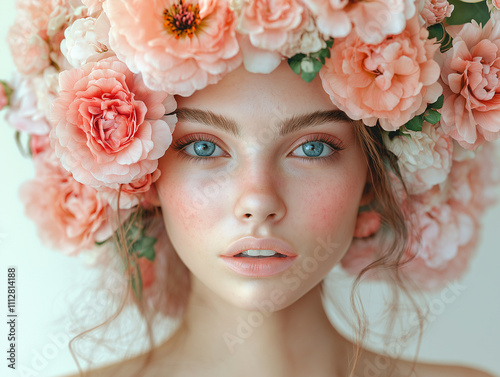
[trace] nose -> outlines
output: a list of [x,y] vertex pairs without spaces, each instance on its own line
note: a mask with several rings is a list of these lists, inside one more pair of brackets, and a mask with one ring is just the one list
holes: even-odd
[[282,197],[278,191],[279,183],[277,177],[273,177],[269,172],[263,172],[252,174],[247,171],[244,178],[240,179],[240,192],[235,204],[234,211],[236,218],[244,222],[250,222],[254,224],[258,224],[270,221],[273,222],[279,222],[285,215],[286,211],[286,207]]

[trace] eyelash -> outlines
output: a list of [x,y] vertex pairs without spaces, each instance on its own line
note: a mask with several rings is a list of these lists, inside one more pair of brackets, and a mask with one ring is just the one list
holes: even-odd
[[[327,144],[333,151],[330,155],[319,157],[310,157],[294,156],[308,162],[323,162],[336,157],[337,153],[344,149],[343,143],[337,139],[329,135],[321,134],[308,136],[305,141],[296,147],[295,150],[305,144],[313,142],[321,142]],[[212,143],[220,148],[216,139],[215,139],[209,135],[191,134],[183,139],[174,141],[171,146],[174,150],[179,151],[183,150],[190,144],[201,141],[206,141]],[[194,160],[201,163],[205,163],[216,157],[202,157],[190,155],[186,153],[182,153],[181,156],[190,160]]]

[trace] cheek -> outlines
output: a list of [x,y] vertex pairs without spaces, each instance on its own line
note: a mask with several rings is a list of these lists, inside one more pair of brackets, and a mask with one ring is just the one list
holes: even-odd
[[304,218],[307,223],[305,226],[317,235],[335,234],[344,236],[349,240],[352,236],[357,215],[362,192],[364,185],[364,180],[347,174],[343,176],[338,175],[330,180],[319,180],[312,185],[313,189],[309,191],[307,195],[304,193],[299,197],[306,198],[299,209],[299,213],[303,213]]
[[196,235],[200,235],[209,231],[222,217],[224,210],[220,204],[225,202],[221,199],[224,195],[221,186],[214,184],[210,178],[202,179],[198,176],[194,181],[190,177],[179,172],[177,175],[169,174],[170,179],[160,180],[157,187],[164,214],[166,228],[175,239],[177,234],[189,234],[188,239],[196,240]]

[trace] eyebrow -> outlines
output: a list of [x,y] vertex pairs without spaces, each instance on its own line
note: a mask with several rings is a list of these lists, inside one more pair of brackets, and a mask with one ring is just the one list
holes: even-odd
[[[317,111],[305,114],[295,115],[278,123],[279,132],[279,136],[284,136],[299,130],[323,124],[329,122],[353,122],[342,110],[330,110],[328,111]],[[206,125],[226,132],[238,137],[240,136],[239,129],[235,120],[231,118],[205,110],[188,108],[180,108],[175,112],[180,120],[190,121]]]

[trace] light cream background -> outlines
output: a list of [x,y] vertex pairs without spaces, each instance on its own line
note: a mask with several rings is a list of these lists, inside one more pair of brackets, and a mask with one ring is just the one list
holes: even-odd
[[[23,208],[17,193],[20,184],[34,175],[31,162],[21,156],[15,145],[14,132],[4,121],[4,114],[0,114],[0,293],[0,370],[0,376],[59,376],[77,369],[65,345],[66,341],[75,334],[68,330],[70,324],[65,316],[67,296],[86,290],[87,284],[95,275],[83,268],[81,262],[43,247],[36,236],[35,227],[23,214]],[[498,231],[500,223],[500,206],[495,206],[485,219],[483,241],[467,275],[459,284],[463,288],[446,303],[436,294],[432,320],[428,323],[421,351],[421,360],[454,363],[480,367],[500,375],[500,251]],[[17,266],[17,310],[19,314],[17,328],[18,335],[17,366],[24,369],[13,371],[8,368],[6,359],[7,339],[6,312],[7,308],[6,277],[7,266]],[[0,7],[0,79],[8,79],[14,67],[5,40],[8,28],[15,16],[13,0],[1,0]],[[92,300],[89,304],[89,316],[97,306]]]

